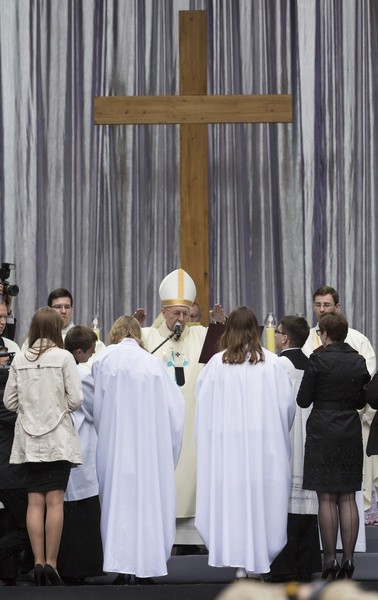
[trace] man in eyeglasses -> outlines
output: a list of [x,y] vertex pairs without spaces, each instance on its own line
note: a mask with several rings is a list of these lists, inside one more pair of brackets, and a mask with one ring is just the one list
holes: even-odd
[[[341,310],[338,292],[333,287],[323,286],[314,292],[313,297],[313,310],[318,320],[323,315],[327,313],[339,313]],[[368,370],[371,376],[376,372],[376,357],[374,351],[368,338],[358,331],[349,327],[347,337],[345,341],[347,343],[365,358]],[[320,328],[318,324],[310,329],[310,333],[308,338],[302,349],[304,353],[308,356],[317,348],[322,345],[319,337],[315,331]]]
[[[310,581],[314,573],[321,570],[322,565],[319,541],[318,524],[318,506],[316,492],[302,489],[303,475],[303,463],[306,421],[311,411],[310,407],[303,409],[297,406],[294,422],[290,432],[292,451],[291,461],[292,477],[292,485],[289,503],[287,533],[287,544],[271,565],[270,580],[276,582],[297,580],[302,581]],[[297,315],[289,315],[282,318],[279,322],[275,332],[276,345],[281,363],[288,372],[296,397],[306,367],[309,361],[308,357],[303,353],[302,348],[309,335],[309,326],[305,318]]]
[[[194,526],[196,487],[196,455],[194,430],[195,390],[197,379],[204,366],[198,362],[208,329],[200,325],[189,327],[190,311],[196,296],[196,287],[192,278],[182,269],[177,269],[166,276],[160,285],[159,292],[162,307],[161,311],[163,318],[162,322],[156,326],[141,328],[146,349],[160,359],[178,386],[185,400],[185,421],[183,443],[180,457],[176,470],[177,511],[176,536],[176,544],[180,546],[179,553],[198,553],[197,546],[204,544]],[[221,323],[225,322],[226,317],[221,306],[216,304],[210,314],[213,320]],[[144,309],[139,309],[135,315],[139,321]],[[164,342],[169,336],[173,336],[168,341]]]
[[[63,321],[62,337],[64,341],[68,331],[74,327],[74,324],[72,320],[73,306],[73,298],[71,293],[66,289],[62,288],[58,288],[49,293],[47,305],[57,311],[60,315]],[[95,355],[105,349],[105,344],[99,340],[96,343]],[[85,364],[89,364],[90,362]]]

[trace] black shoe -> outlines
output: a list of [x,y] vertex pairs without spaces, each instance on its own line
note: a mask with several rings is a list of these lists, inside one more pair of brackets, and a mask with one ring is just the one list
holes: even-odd
[[131,578],[131,575],[129,574],[118,574],[116,578],[114,580],[111,585],[125,585],[129,583]]
[[157,585],[157,581],[154,579],[149,577],[143,578],[135,576],[134,577],[136,586],[137,585]]
[[56,586],[65,586],[64,582],[60,577],[56,570],[50,565],[46,564],[43,570],[46,578],[47,585]]
[[334,559],[328,563],[324,569],[321,578],[324,580],[328,580],[330,581],[336,579],[336,577],[340,569],[340,566],[336,559]]
[[346,578],[351,579],[353,575],[355,569],[354,564],[351,560],[346,560],[342,565],[337,574],[336,579],[344,579]]
[[45,571],[44,567],[40,564],[36,564],[34,567],[33,576],[34,574],[34,582],[36,586],[46,586],[47,584]]

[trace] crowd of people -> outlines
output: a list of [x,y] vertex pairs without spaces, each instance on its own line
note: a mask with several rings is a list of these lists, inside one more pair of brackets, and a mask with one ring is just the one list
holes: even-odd
[[[350,327],[341,312],[337,291],[323,286],[314,293],[313,304],[318,323],[312,330],[303,316],[285,315],[275,328],[277,354],[264,349],[256,315],[248,307],[238,307],[227,316],[219,303],[209,313],[218,328],[219,346],[206,365],[199,361],[209,329],[201,325],[195,285],[189,274],[179,268],[166,276],[160,285],[161,315],[150,327],[144,327],[145,309],[116,319],[105,347],[91,328],[72,323],[73,299],[69,291],[60,287],[49,294],[47,306],[35,312],[22,350],[3,333],[15,326],[8,301],[0,299],[0,392],[0,498],[11,521],[0,540],[0,577],[14,581],[15,575],[2,576],[8,558],[29,554],[35,585],[79,584],[104,573],[114,573],[114,583],[154,584],[156,577],[167,575],[167,563],[172,553],[207,553],[210,567],[235,566],[236,577],[276,582],[295,581],[309,582],[321,570],[323,580],[352,578],[354,570],[353,555],[361,527],[357,493],[361,492],[367,441],[371,460],[378,451],[374,417],[378,402],[378,380],[375,374],[375,354],[367,338]],[[340,564],[337,559],[336,549],[339,530],[343,552]],[[373,425],[363,441],[362,420]]]

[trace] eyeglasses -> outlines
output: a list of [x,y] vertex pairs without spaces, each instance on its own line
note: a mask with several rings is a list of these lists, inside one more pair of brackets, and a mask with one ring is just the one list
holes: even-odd
[[319,302],[315,302],[314,305],[314,307],[319,308],[330,308],[334,306],[336,305],[334,303],[326,302],[323,303]]
[[318,330],[317,328],[316,333],[319,337],[323,332],[323,330],[319,329]]
[[60,304],[56,305],[53,305],[52,308],[56,310],[64,310],[62,309],[68,310],[72,309],[72,305],[64,304]]
[[275,334],[286,335],[286,333],[282,331],[280,331],[277,329],[274,330]]
[[166,309],[170,314],[176,318],[179,318],[181,314],[183,318],[189,318],[190,314],[190,312],[189,311],[185,311],[175,310]]

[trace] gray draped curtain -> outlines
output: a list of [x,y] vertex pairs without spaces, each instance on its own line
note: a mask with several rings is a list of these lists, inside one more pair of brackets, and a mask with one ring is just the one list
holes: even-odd
[[164,275],[180,265],[179,244],[178,126],[93,126],[93,96],[98,95],[178,94],[178,10],[208,10],[209,50],[208,93],[293,93],[295,121],[290,125],[215,125],[209,127],[210,254],[210,302],[221,301],[227,312],[240,303],[253,307],[261,323],[269,310],[279,316],[301,312],[312,322],[311,292],[322,284],[332,285],[340,291],[342,307],[353,326],[366,334],[377,347],[376,261],[377,173],[378,4],[374,0],[101,0],[0,0],[0,260],[17,263],[12,279],[22,289],[15,303],[18,320],[18,340],[23,341],[34,309],[45,304],[50,289],[65,286],[74,294],[74,322],[89,324],[97,313],[105,336],[116,317],[144,305],[151,322],[159,310],[158,286]]

